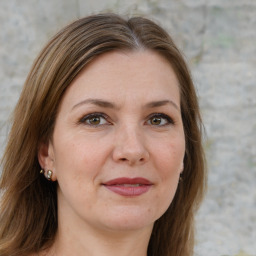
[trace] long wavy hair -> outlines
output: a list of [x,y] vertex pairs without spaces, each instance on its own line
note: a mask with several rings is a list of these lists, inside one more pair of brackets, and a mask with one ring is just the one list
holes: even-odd
[[16,256],[27,255],[48,248],[53,244],[55,235],[58,228],[56,183],[49,182],[39,173],[40,167],[37,156],[39,143],[48,141],[52,135],[59,105],[64,93],[73,80],[86,65],[98,56],[107,52],[119,50],[133,51],[148,50],[156,52],[167,59],[175,72],[179,82],[181,111],[185,135],[186,146],[182,179],[178,186],[174,199],[166,212],[155,223],[148,247],[148,256],[193,256],[194,238],[194,216],[201,202],[205,190],[206,178],[204,155],[202,145],[202,125],[197,98],[190,73],[182,55],[167,32],[149,19],[138,17],[126,19],[114,14],[99,14],[80,19],[67,26],[54,36],[44,48],[34,63],[26,81],[13,114],[12,124],[6,149],[1,163],[2,167],[2,174],[0,184],[1,193],[0,218],[0,256]]

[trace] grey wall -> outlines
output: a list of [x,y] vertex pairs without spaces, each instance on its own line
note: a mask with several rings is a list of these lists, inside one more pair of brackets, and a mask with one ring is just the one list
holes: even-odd
[[0,140],[0,154],[3,150],[8,130],[7,119],[17,100],[23,83],[35,57],[46,41],[52,35],[60,28],[75,19],[100,10],[110,10],[124,14],[146,14],[158,21],[172,34],[175,40],[186,56],[191,68],[194,79],[198,92],[207,134],[205,141],[209,170],[209,187],[206,199],[197,217],[197,239],[196,256],[256,255],[256,120],[256,0],[132,0],[128,1],[118,0],[0,0]]

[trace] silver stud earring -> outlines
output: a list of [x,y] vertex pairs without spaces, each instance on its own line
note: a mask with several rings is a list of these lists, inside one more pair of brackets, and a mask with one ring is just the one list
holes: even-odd
[[180,169],[180,173],[179,182],[182,182],[183,180],[182,174],[184,169],[184,162],[182,162]]
[[52,174],[54,173],[50,170],[48,170],[46,176],[47,179],[50,180],[52,179]]
[[47,170],[45,173],[45,170],[41,169],[40,172],[40,174],[44,174],[45,176],[48,180],[52,180],[52,176],[53,172],[51,170]]

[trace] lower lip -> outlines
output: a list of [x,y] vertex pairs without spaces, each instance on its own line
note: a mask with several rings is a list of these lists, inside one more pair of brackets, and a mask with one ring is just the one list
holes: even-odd
[[105,185],[106,188],[113,192],[123,196],[128,196],[132,197],[133,196],[139,196],[147,192],[151,187],[151,185],[144,185],[133,187],[133,186],[109,185]]

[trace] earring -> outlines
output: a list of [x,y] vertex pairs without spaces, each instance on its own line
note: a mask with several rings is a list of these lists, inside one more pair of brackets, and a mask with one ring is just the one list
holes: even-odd
[[46,176],[47,179],[50,180],[51,180],[53,172],[50,170],[48,170]]
[[50,180],[52,179],[52,174],[54,173],[50,170],[48,170],[45,174],[45,170],[41,169],[40,172],[40,174],[44,174],[47,179]]

